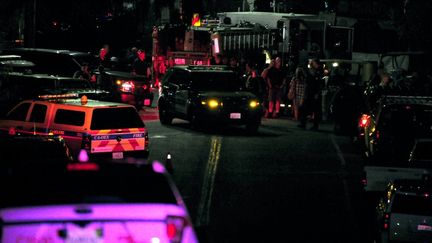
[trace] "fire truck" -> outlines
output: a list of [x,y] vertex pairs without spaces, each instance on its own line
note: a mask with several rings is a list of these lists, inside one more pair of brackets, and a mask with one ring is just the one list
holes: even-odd
[[354,32],[352,27],[335,25],[337,17],[329,15],[315,15],[284,13],[254,12],[219,12],[217,20],[202,20],[200,26],[170,25],[161,26],[153,28],[153,50],[152,57],[154,82],[158,83],[168,67],[176,65],[196,65],[227,64],[226,59],[219,63],[219,58],[235,56],[238,60],[242,58],[252,60],[261,67],[273,57],[277,55],[281,57],[284,64],[290,64],[294,67],[300,64],[304,64],[310,58],[326,58],[351,59]]
[[204,22],[203,26],[168,25],[154,28],[153,33],[153,50],[152,57],[154,82],[158,83],[165,72],[167,68],[177,65],[200,65],[223,64],[223,57],[235,56],[239,58],[246,55],[249,58],[259,58],[263,61],[263,49],[274,49],[276,30],[267,28],[260,26],[228,26],[207,24]]

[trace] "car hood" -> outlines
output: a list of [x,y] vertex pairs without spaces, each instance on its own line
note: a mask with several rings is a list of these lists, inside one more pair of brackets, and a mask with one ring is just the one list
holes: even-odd
[[257,97],[253,94],[249,92],[245,91],[228,92],[218,91],[212,91],[204,92],[202,91],[198,93],[198,97],[203,98],[239,98],[239,99],[243,98],[252,99]]

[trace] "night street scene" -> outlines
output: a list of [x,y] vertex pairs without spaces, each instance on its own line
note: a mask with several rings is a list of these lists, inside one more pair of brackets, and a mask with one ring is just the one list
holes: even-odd
[[432,35],[432,0],[237,0],[227,1],[205,0],[63,0],[0,0],[0,238],[3,243],[113,243],[217,243],[221,242],[366,243],[407,242],[432,243],[432,71],[431,67]]

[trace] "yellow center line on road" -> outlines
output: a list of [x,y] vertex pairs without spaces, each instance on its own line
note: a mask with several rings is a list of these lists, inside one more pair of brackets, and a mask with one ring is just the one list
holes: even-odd
[[211,142],[209,156],[205,171],[203,183],[201,191],[201,196],[199,205],[198,210],[196,224],[198,226],[208,225],[210,220],[210,211],[213,193],[218,164],[220,159],[220,154],[222,141],[222,137],[212,136],[211,138]]

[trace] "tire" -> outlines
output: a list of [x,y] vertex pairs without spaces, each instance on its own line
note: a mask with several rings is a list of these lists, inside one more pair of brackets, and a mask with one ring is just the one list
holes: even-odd
[[191,128],[198,130],[202,128],[203,127],[203,123],[202,125],[201,120],[198,115],[193,112],[192,113],[189,117],[190,117],[189,119]]
[[246,125],[246,130],[248,134],[256,134],[258,131],[260,124],[261,123],[250,123]]
[[163,103],[160,103],[159,106],[159,119],[161,124],[164,125],[170,125],[172,124],[173,116],[170,114],[169,113],[167,109]]

